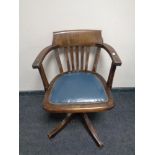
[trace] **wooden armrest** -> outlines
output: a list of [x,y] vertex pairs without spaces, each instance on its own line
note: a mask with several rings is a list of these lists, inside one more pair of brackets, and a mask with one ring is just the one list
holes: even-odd
[[53,46],[51,45],[47,47],[42,50],[38,55],[32,65],[32,66],[35,70],[36,67],[38,69],[41,76],[45,91],[48,90],[49,85],[45,72],[43,67],[42,62],[47,54],[52,50],[58,47],[59,46]]
[[103,48],[107,51],[111,58],[114,65],[119,66],[122,64],[121,60],[113,47],[105,43],[101,44],[97,44],[97,46]]
[[116,66],[120,66],[122,64],[121,60],[118,55],[114,49],[114,48],[109,45],[105,43],[101,44],[97,44],[98,47],[103,48],[107,51],[110,56],[112,60],[112,62],[108,78],[107,82],[107,86],[111,89],[112,88],[113,80],[116,68]]
[[47,54],[52,50],[58,47],[59,46],[53,46],[51,45],[47,47],[42,50],[38,55],[32,65],[33,68],[36,69],[34,68],[39,68],[41,66],[42,62]]

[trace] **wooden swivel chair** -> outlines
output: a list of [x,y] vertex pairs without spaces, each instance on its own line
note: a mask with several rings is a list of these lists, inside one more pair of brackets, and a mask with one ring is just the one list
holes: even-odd
[[[116,67],[121,65],[121,61],[116,52],[111,46],[103,42],[100,30],[70,30],[68,31],[61,31],[53,33],[53,43],[41,51],[35,60],[32,66],[38,69],[40,73],[45,90],[45,94],[43,102],[43,107],[47,112],[54,113],[66,113],[66,116],[62,122],[50,132],[49,131],[48,137],[51,138],[55,136],[70,120],[71,116],[76,113],[80,113],[91,135],[99,147],[103,146],[103,143],[100,141],[95,129],[92,124],[92,123],[88,117],[87,113],[92,112],[103,112],[112,109],[114,106],[114,104],[112,96],[111,91],[113,80],[114,75]],[[60,73],[49,83],[45,74],[44,69],[42,63],[45,57],[49,52],[53,52],[55,56]],[[104,49],[109,55],[112,61],[108,79],[107,81],[99,74],[96,71],[97,66],[99,59],[101,49]],[[64,52],[67,68],[65,72],[61,62],[60,55],[60,50]],[[90,62],[89,57],[92,46],[95,49],[94,54],[94,61]],[[88,63],[94,63],[93,64],[92,70],[88,70]]]

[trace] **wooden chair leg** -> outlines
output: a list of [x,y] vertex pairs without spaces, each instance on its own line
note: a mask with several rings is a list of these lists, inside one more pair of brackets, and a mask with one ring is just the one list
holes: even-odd
[[90,119],[89,119],[87,114],[85,113],[82,114],[82,115],[84,119],[86,125],[89,132],[99,147],[102,147],[103,145],[104,144],[100,141],[95,128],[94,127]]
[[68,113],[66,117],[63,119],[61,123],[57,125],[54,129],[51,129],[53,130],[48,133],[48,138],[51,139],[53,137],[59,132],[69,123],[70,119],[73,114],[72,113]]

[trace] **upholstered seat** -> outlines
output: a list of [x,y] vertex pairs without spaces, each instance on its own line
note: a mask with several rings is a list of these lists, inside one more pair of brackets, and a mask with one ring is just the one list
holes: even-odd
[[103,85],[96,75],[91,73],[83,72],[74,72],[70,73],[64,74],[57,79],[54,84],[49,97],[49,102],[51,102],[53,104],[62,104],[66,103],[67,104],[74,103],[78,104],[79,103],[92,103],[92,104],[96,102],[106,102],[108,99],[106,92]]

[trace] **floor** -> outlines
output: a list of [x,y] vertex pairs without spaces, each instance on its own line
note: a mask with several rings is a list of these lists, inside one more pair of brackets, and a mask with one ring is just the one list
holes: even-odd
[[19,118],[20,124],[20,150],[19,148],[20,155],[134,155],[135,153],[135,93],[134,89],[114,89],[113,92],[113,96],[116,104],[115,108],[109,111],[102,113],[96,113],[88,114],[93,123],[99,135],[105,146],[102,148],[98,148],[89,134],[86,130],[79,116],[74,116],[71,122],[53,139],[49,140],[47,136],[47,132],[51,130],[55,125],[63,119],[64,114],[50,114],[44,111],[42,108],[43,92],[20,92],[19,98],[20,104],[19,102],[20,114]]

